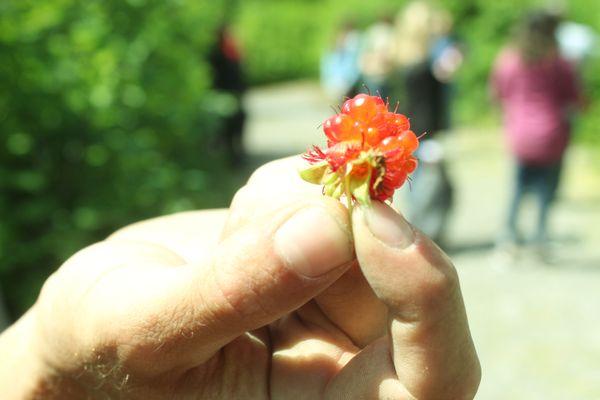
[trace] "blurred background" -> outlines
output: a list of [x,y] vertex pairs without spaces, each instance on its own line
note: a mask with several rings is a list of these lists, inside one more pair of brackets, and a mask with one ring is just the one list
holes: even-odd
[[[225,207],[255,167],[272,159],[305,151],[312,144],[323,142],[320,124],[345,97],[363,91],[379,92],[409,115],[416,133],[429,132],[420,155],[423,172],[395,198],[395,205],[438,241],[451,254],[459,270],[474,338],[483,364],[483,379],[478,399],[600,399],[600,165],[600,62],[597,33],[600,29],[600,1],[571,0],[567,2],[460,0],[421,4],[387,0],[219,0],[203,1],[181,0],[3,0],[0,11],[0,331],[32,305],[45,278],[75,251],[100,239],[122,226],[144,218],[191,209]],[[542,8],[555,20],[552,33],[558,51],[568,64],[579,92],[564,101],[572,139],[562,161],[561,180],[543,239],[505,235],[511,227],[509,203],[516,203],[515,188],[531,171],[515,175],[515,156],[505,141],[506,99],[494,79],[504,69],[498,55],[507,44],[519,42],[532,10]],[[540,232],[537,197],[525,198],[517,224],[522,232]]]

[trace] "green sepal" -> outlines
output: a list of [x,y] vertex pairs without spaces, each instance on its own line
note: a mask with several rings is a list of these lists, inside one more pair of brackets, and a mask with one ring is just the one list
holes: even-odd
[[[360,205],[371,205],[370,190],[372,167],[370,160],[362,154],[363,159],[354,160],[354,161],[346,165],[346,176],[345,183],[348,187],[347,190],[351,197],[355,199]],[[368,168],[368,172],[362,179],[358,179],[355,177],[351,178],[352,169],[360,165]],[[352,202],[352,199],[348,200]]]
[[339,182],[336,187],[335,190],[331,196],[332,197],[339,200],[342,195],[343,195],[344,191],[343,185]]
[[369,173],[366,177],[360,180],[350,180],[349,185],[349,190],[352,195],[357,201],[361,205],[370,205],[371,201],[370,194],[370,183],[371,177]]
[[325,185],[323,193],[327,196],[334,198],[339,200],[339,199],[343,193],[344,192],[342,183],[338,176],[336,174],[336,180],[330,183]]
[[339,174],[330,170],[324,175],[324,176],[322,181],[324,185],[330,185],[339,184],[340,180],[340,178]]
[[325,184],[329,174],[327,174],[329,169],[329,165],[326,161],[322,161],[307,168],[303,170],[299,171],[300,177],[304,180],[310,183],[317,184]]
[[370,181],[365,181],[358,186],[354,188],[351,192],[353,196],[358,202],[361,205],[369,205],[371,201],[370,195],[369,182]]

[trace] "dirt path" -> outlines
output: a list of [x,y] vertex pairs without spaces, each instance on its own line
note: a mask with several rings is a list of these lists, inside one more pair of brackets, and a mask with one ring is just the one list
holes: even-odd
[[[556,262],[551,266],[542,264],[527,251],[512,263],[497,257],[492,245],[499,231],[508,198],[510,164],[504,155],[498,129],[489,132],[473,129],[460,129],[448,138],[451,172],[456,188],[457,199],[450,229],[451,254],[459,271],[473,335],[483,366],[482,384],[477,398],[483,400],[527,400],[600,399],[600,235],[600,170],[591,153],[581,146],[574,146],[567,161],[560,200],[556,205],[552,222],[556,251]],[[247,97],[250,117],[246,139],[247,148],[254,161],[259,162],[304,151],[309,145],[321,143],[321,135],[317,127],[331,112],[328,102],[313,82],[300,82],[255,90]],[[526,209],[525,216],[532,216]]]

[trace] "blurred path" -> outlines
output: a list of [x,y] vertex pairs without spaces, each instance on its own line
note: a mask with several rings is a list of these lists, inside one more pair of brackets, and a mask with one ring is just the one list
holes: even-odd
[[[499,228],[508,198],[510,165],[504,157],[499,130],[488,132],[471,129],[460,129],[447,140],[450,147],[452,176],[456,186],[457,201],[450,231],[452,256],[459,271],[473,335],[483,365],[483,381],[477,398],[481,400],[529,400],[600,399],[600,162],[582,146],[573,148],[567,161],[561,196],[551,225],[556,237],[556,263],[551,266],[543,265],[527,252],[512,264],[495,256],[492,245]],[[323,143],[317,126],[332,113],[329,103],[313,82],[300,82],[258,89],[249,93],[247,100],[250,119],[245,140],[253,163],[258,164],[271,159],[304,151],[309,145]]]

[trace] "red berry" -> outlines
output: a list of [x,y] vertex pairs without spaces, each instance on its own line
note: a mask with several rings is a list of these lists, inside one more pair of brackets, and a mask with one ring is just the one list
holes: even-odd
[[341,142],[332,146],[327,149],[327,160],[332,168],[333,172],[337,170],[344,165],[350,160],[355,158],[360,152],[360,144],[351,142]]
[[[357,190],[365,183],[369,183],[369,193],[372,198],[383,201],[389,199],[397,189],[407,180],[407,176],[416,169],[418,162],[412,155],[419,145],[419,140],[411,130],[409,121],[406,116],[389,111],[381,97],[360,94],[344,103],[340,114],[331,117],[324,122],[323,129],[327,137],[327,148],[324,152],[317,148],[305,153],[305,159],[314,165],[326,159],[330,173],[334,175],[325,183],[327,193],[339,199],[341,189],[350,190],[349,198],[365,202],[364,193]],[[364,182],[371,176],[370,182]]]
[[329,140],[333,144],[345,141],[357,141],[361,140],[361,136],[360,131],[357,131],[354,120],[350,116],[343,114],[339,114],[329,118],[324,122],[323,127],[324,132]]
[[399,137],[401,141],[401,146],[406,149],[404,150],[408,153],[413,153],[417,148],[419,144],[418,139],[414,133],[414,132],[408,130],[403,132],[402,132]]
[[402,140],[397,136],[388,136],[381,141],[377,148],[382,152],[388,162],[395,162],[400,160],[407,152],[403,145]]
[[382,136],[382,131],[376,127],[371,126],[366,129],[365,136],[365,140],[367,144],[373,147],[374,146],[381,142]]
[[386,106],[381,97],[363,94],[359,94],[353,98],[346,101],[342,107],[342,113],[350,115],[355,119],[361,120],[366,122],[382,112],[386,111]]
[[410,173],[414,172],[418,165],[418,162],[416,158],[412,157],[406,161],[405,168],[408,173]]
[[410,125],[409,121],[407,117],[401,114],[391,113],[393,112],[389,112],[385,114],[385,119],[388,129],[392,130],[395,135],[410,129]]

